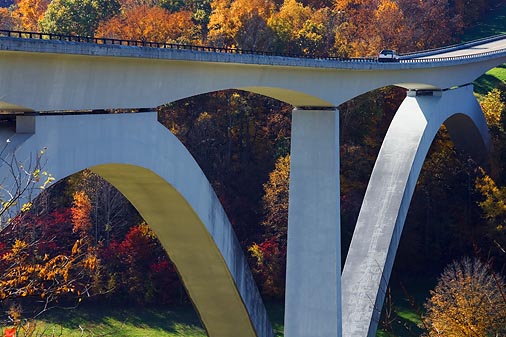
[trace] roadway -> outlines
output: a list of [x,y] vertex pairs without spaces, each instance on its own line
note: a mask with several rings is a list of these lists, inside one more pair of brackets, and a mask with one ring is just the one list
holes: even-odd
[[[428,51],[426,52],[421,52],[413,55],[414,57],[409,57],[410,60],[431,60],[445,58],[454,58],[470,56],[477,55],[494,52],[502,51],[506,50],[506,36],[501,39],[489,42],[485,42],[480,44],[477,42],[472,42],[458,46],[434,50],[433,52]],[[425,55],[425,56],[416,57],[418,55]],[[427,53],[431,53],[431,55],[427,55]]]

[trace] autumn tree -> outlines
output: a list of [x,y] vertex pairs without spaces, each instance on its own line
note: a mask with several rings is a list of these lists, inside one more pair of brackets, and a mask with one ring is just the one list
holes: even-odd
[[216,0],[211,3],[212,12],[210,17],[208,39],[213,45],[246,49],[259,50],[269,50],[273,37],[273,33],[266,22],[275,10],[275,3],[271,0]]
[[288,217],[288,198],[289,184],[290,162],[290,155],[278,158],[276,162],[274,170],[270,173],[268,182],[264,184],[264,189],[265,193],[262,199],[265,216],[262,225],[266,227],[270,237],[274,238],[280,242],[282,242],[286,250],[286,241]]
[[260,244],[254,243],[247,249],[253,259],[253,272],[261,288],[263,294],[270,297],[282,297],[284,293],[285,283],[285,274],[287,243],[288,199],[288,195],[290,164],[290,155],[278,158],[276,162],[274,170],[270,173],[268,182],[264,184],[263,209],[265,215],[262,224],[267,229],[263,240]]
[[339,24],[336,33],[336,41],[335,50],[339,53],[345,52],[352,56],[375,56],[382,48],[389,48],[396,49],[401,52],[413,51],[441,46],[452,42],[462,30],[462,21],[460,16],[454,14],[450,9],[446,0],[432,0],[428,1],[406,0],[402,1],[384,0],[335,0],[335,12],[338,17]]
[[477,190],[481,195],[481,199],[477,202],[482,211],[482,215],[486,219],[488,226],[486,234],[494,244],[497,252],[506,252],[506,187],[504,187],[506,181],[503,175],[506,152],[506,132],[505,125],[506,99],[503,91],[496,88],[480,99],[480,104],[488,124],[493,144],[493,150],[491,155],[492,161],[492,170],[488,175],[484,170],[480,170],[480,175],[476,178],[475,185]]
[[461,17],[464,25],[468,27],[476,23],[479,19],[483,17],[484,13],[500,3],[500,1],[480,0],[469,1],[467,0],[455,0],[451,1],[450,5],[457,15]]
[[153,232],[145,222],[131,227],[122,240],[112,242],[109,246],[104,248],[101,253],[105,262],[104,276],[108,279],[108,284],[112,286],[109,297],[116,302],[146,304],[172,304],[184,301],[187,297],[175,268],[169,259],[166,252],[163,248]]
[[444,46],[455,42],[462,32],[464,24],[462,16],[453,11],[447,0],[431,0],[427,1],[407,0],[399,2],[399,6],[404,14],[405,20],[402,41],[399,48],[400,51],[414,51]]
[[276,34],[275,47],[278,52],[298,54],[305,54],[319,56],[324,56],[329,54],[333,45],[334,33],[333,29],[334,23],[332,12],[328,8],[316,10],[295,0],[285,0],[279,10],[274,13],[268,20],[268,24]]
[[490,270],[489,266],[476,259],[466,258],[460,261],[455,261],[447,267],[441,275],[434,290],[430,292],[431,297],[425,305],[427,312],[423,318],[424,326],[428,329],[427,336],[447,337],[498,336],[506,333],[506,308],[505,285],[503,278],[494,272]]
[[17,26],[18,22],[14,17],[13,19],[12,13],[8,8],[0,7],[0,29],[5,30],[13,30]]
[[39,31],[39,22],[43,17],[48,7],[50,0],[17,0],[15,4],[15,8],[13,12],[13,17],[17,18],[19,22],[19,29],[26,31]]
[[60,191],[61,194],[71,194],[75,206],[75,195],[84,194],[89,200],[91,209],[88,212],[88,221],[91,221],[89,233],[93,236],[93,241],[102,245],[107,246],[114,238],[118,239],[123,237],[127,233],[131,226],[136,225],[140,220],[140,216],[127,199],[116,188],[96,174],[88,170],[84,170],[67,179],[67,185],[64,191]]
[[240,91],[221,91],[206,95],[200,95],[163,106],[159,112],[159,120],[180,139],[197,161],[215,190],[241,242],[248,246],[255,240],[259,240],[263,230],[259,226],[261,219],[260,205],[263,192],[262,184],[266,182],[269,172],[273,169],[276,158],[287,155],[289,151],[290,141],[290,119],[292,107],[276,100]]
[[[73,231],[73,226],[70,210],[57,210],[42,218],[37,218],[29,211],[24,212],[10,222],[9,226],[0,233],[0,305],[16,325],[24,324],[22,318],[32,318],[56,306],[63,307],[69,306],[73,307],[82,299],[91,295],[93,286],[93,276],[96,271],[97,261],[96,256],[90,253],[85,242]],[[30,307],[32,311],[24,311]]]
[[488,124],[489,128],[494,128],[499,130],[503,129],[502,121],[502,117],[506,112],[506,103],[503,99],[503,92],[499,88],[495,88],[491,91],[480,100],[480,104]]
[[160,7],[137,6],[126,10],[107,21],[101,23],[96,32],[96,36],[123,39],[188,44],[194,44],[198,42],[197,33],[198,29],[192,20],[192,13],[188,11],[183,11],[172,13]]
[[42,32],[72,35],[87,36],[93,36],[97,28],[101,22],[108,19],[118,13],[120,9],[120,5],[119,0],[52,0],[47,9],[43,18],[39,21]]
[[270,238],[259,244],[255,243],[250,246],[248,250],[253,259],[252,271],[263,295],[272,298],[283,298],[285,289],[286,261],[286,246],[283,246],[279,241],[274,238]]

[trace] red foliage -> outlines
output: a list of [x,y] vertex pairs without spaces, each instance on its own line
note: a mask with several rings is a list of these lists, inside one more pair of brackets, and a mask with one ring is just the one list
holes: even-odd
[[117,287],[114,291],[114,295],[128,301],[132,301],[141,304],[149,303],[164,304],[174,303],[182,289],[175,267],[170,261],[166,253],[154,234],[145,223],[131,228],[122,241],[112,240],[109,246],[101,248],[100,253],[102,261],[108,270],[109,274],[118,276],[115,282]]
[[274,238],[270,238],[259,244],[255,244],[250,247],[249,251],[254,258],[256,258],[256,265],[252,268],[257,281],[261,286],[262,293],[267,296],[274,297],[280,297],[284,296],[286,256],[286,246],[282,245]]

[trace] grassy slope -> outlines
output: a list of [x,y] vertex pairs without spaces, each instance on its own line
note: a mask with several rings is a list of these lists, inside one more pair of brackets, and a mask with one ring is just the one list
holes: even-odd
[[[89,336],[147,337],[171,337],[180,336],[203,337],[207,336],[199,321],[192,307],[160,308],[141,308],[137,307],[121,308],[98,307],[100,306],[86,307],[82,306],[76,310],[69,311],[59,310],[50,311],[37,322],[37,337],[62,336],[68,337]],[[44,331],[43,335],[39,334]]]
[[[192,306],[176,307],[166,307],[152,308],[130,307],[118,308],[102,306],[82,306],[75,310],[55,310],[49,312],[36,322],[37,337],[93,337],[104,336],[127,337],[205,337],[207,336]],[[282,337],[283,326],[282,322],[284,313],[283,305],[279,303],[267,303],[269,314],[277,337]],[[0,337],[4,330],[0,327]]]

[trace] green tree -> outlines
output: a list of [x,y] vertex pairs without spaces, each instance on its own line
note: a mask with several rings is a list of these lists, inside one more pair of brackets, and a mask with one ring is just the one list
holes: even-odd
[[62,34],[85,36],[94,36],[95,31],[99,25],[101,21],[106,20],[120,12],[119,11],[121,6],[119,0],[53,0],[49,5],[47,10],[40,22],[40,26],[43,32]]

